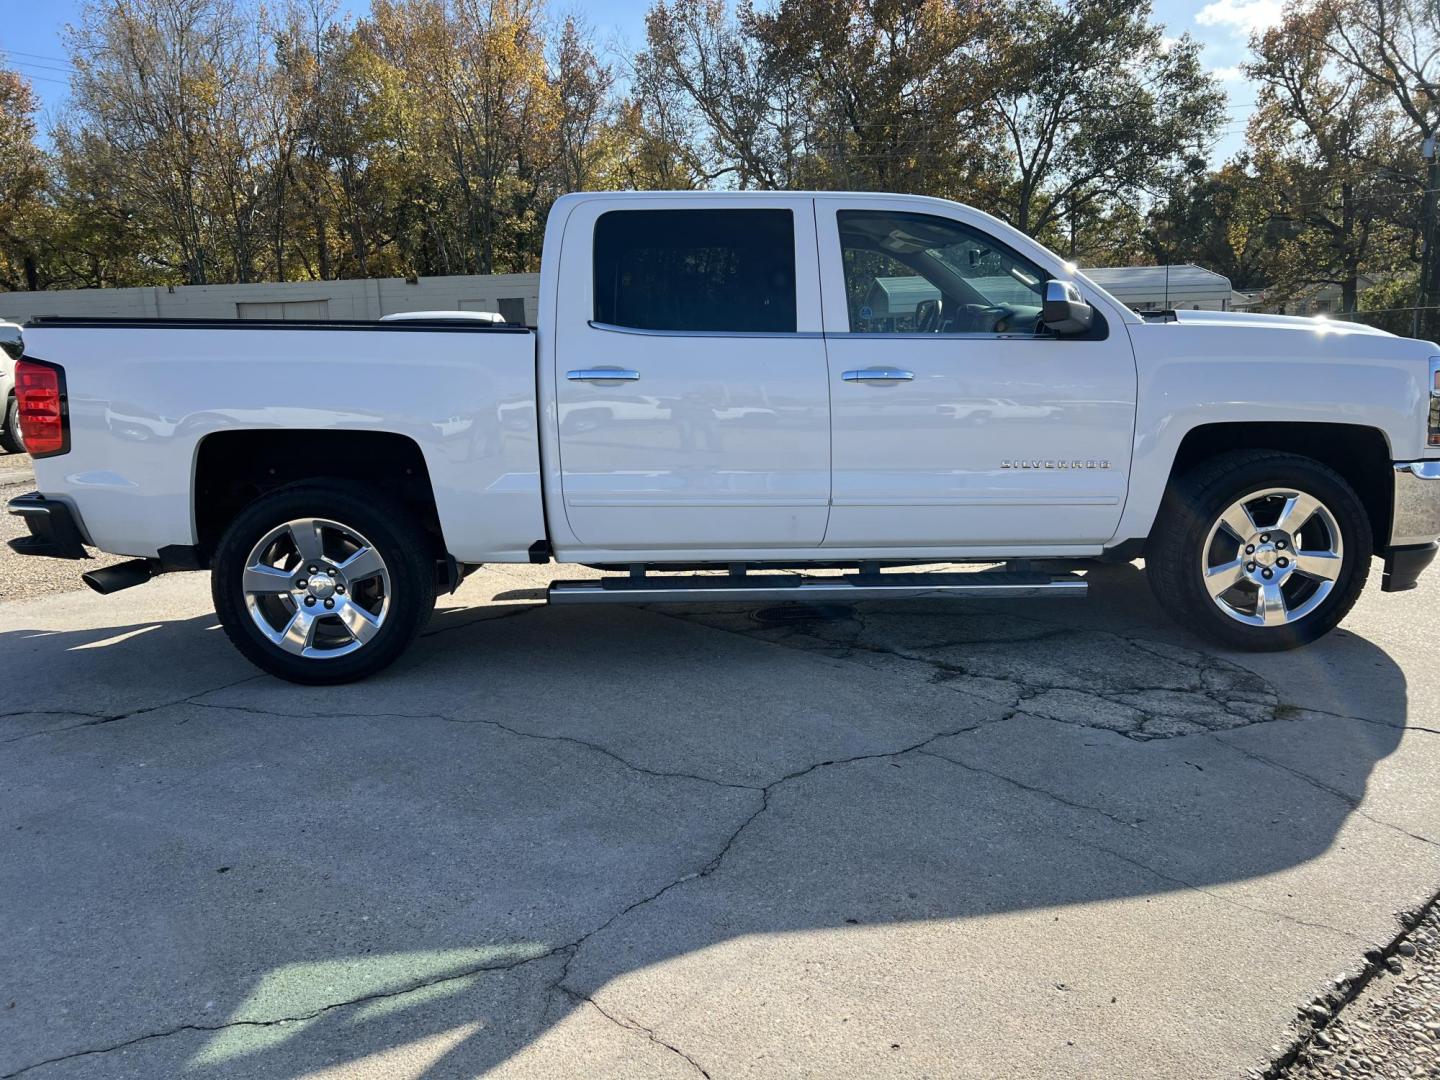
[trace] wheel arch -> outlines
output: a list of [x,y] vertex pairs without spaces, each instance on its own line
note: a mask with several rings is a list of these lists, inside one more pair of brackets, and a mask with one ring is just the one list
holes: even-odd
[[[1366,425],[1327,422],[1293,421],[1259,422],[1212,422],[1191,428],[1180,441],[1170,467],[1164,490],[1168,491],[1175,481],[1201,463],[1223,452],[1235,450],[1264,450],[1297,454],[1314,459],[1338,472],[1354,490],[1367,512],[1376,551],[1383,550],[1388,540],[1393,509],[1393,461],[1388,438],[1382,429]],[[1156,504],[1144,533],[1151,531],[1160,508]]]
[[191,488],[191,505],[199,564],[207,566],[225,530],[245,506],[271,491],[306,480],[341,479],[382,492],[412,511],[421,527],[435,541],[437,557],[448,553],[431,480],[422,450],[415,440],[399,433],[365,430],[245,429],[214,432],[203,437],[196,449]]

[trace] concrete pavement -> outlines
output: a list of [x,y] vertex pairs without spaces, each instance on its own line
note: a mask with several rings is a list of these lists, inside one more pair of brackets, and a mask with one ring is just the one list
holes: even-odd
[[1440,576],[1410,595],[1382,596],[1376,576],[1345,630],[1302,652],[1257,657],[1223,654],[1165,622],[1133,566],[1097,572],[1092,600],[1025,605],[868,605],[821,619],[787,609],[543,609],[531,597],[555,568],[500,567],[472,577],[400,665],[366,684],[332,689],[298,688],[255,675],[215,628],[202,576],[173,576],[108,599],[76,592],[0,604],[1,723],[0,1077],[746,1076],[1234,1076],[1269,1065],[1301,1034],[1295,1019],[1440,890],[1440,683],[1433,674]]

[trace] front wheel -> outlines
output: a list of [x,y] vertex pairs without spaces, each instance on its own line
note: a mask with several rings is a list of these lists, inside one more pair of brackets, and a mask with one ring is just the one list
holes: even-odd
[[409,646],[428,618],[435,601],[435,543],[401,506],[362,488],[338,482],[308,483],[282,488],[255,501],[238,515],[220,541],[212,566],[212,592],[218,616],[230,640],[249,660],[272,675],[298,683],[331,684],[363,679],[389,665]]
[[1179,623],[1234,648],[1256,651],[1284,650],[1312,642],[1335,627],[1357,600],[1368,574],[1373,542],[1367,513],[1353,489],[1337,472],[1310,458],[1270,451],[1238,451],[1214,458],[1179,479],[1168,493],[1146,550],[1147,576],[1160,605]]

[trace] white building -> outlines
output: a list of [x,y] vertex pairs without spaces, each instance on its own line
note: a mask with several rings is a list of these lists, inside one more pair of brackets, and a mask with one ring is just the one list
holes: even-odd
[[399,278],[267,283],[262,284],[63,290],[32,292],[0,292],[0,320],[21,321],[44,316],[95,317],[316,320],[373,320],[398,312],[425,310],[467,310],[496,312],[513,321],[534,325],[537,317],[539,274],[440,276],[410,280]]
[[[538,313],[539,274],[431,276],[413,281],[399,278],[267,283],[262,284],[0,292],[0,319],[21,322],[43,316],[92,317],[317,320],[373,320],[398,312],[425,310],[467,310],[499,312],[509,321],[535,325]],[[1225,310],[1232,306],[1232,291],[1227,277],[1187,264],[1164,267],[1087,268],[1082,271],[1120,300],[1137,309],[1191,308]],[[866,301],[877,310],[895,308],[913,314],[915,301],[933,296],[935,290],[919,278],[877,279],[877,293]],[[1022,286],[1007,281],[994,283],[1015,288],[1018,302],[1024,302]]]
[[1227,277],[1193,264],[1098,268],[1082,268],[1081,272],[1128,306],[1137,310],[1198,309],[1203,310],[1230,310],[1232,305],[1232,286]]

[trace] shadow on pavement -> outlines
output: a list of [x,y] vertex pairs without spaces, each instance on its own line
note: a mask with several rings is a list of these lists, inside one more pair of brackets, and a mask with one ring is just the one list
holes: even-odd
[[[651,1009],[734,1009],[812,963],[793,951],[802,931],[886,932],[863,941],[883,974],[889,932],[933,933],[1015,912],[1053,912],[1057,952],[1079,947],[1096,905],[1124,898],[1197,894],[1294,870],[1330,850],[1358,806],[1373,766],[1397,747],[1407,715],[1405,676],[1383,651],[1353,635],[1294,656],[1311,679],[1333,680],[1344,724],[1320,729],[1264,677],[1163,624],[1133,573],[1102,575],[1091,608],[1047,601],[1021,610],[880,605],[789,620],[742,610],[670,612],[484,606],[437,614],[424,639],[394,671],[360,686],[295,688],[258,676],[235,657],[210,616],[58,633],[13,629],[0,635],[9,699],[0,729],[7,853],[0,864],[7,993],[16,1006],[0,1013],[0,1073],[59,1058],[30,1075],[287,1076],[368,1057],[411,1044],[411,1075],[475,1074],[552,1045],[563,1022],[619,1025],[625,1052],[673,1066],[684,1052],[605,1004],[604,988],[643,968],[680,962],[728,941],[752,960]],[[1242,728],[1291,724],[1350,781],[1325,787],[1232,739]],[[1221,902],[1328,937],[1349,931],[1302,885],[1283,909],[1268,888],[1229,890]],[[977,965],[966,977],[906,969],[894,981],[951,985],[957,1012],[973,994],[1005,1002],[982,968],[1013,946],[978,941],[954,946]],[[832,1006],[823,974],[809,970],[816,1002]]]

